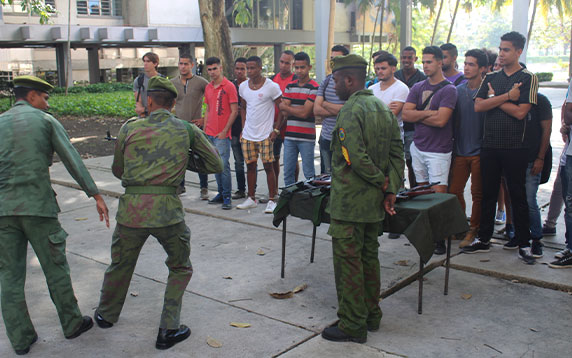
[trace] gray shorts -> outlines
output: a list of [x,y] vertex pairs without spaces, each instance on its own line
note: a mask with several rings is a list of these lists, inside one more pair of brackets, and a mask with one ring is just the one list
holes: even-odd
[[405,131],[404,134],[404,149],[405,159],[407,160],[411,160],[411,153],[410,148],[411,144],[413,141],[414,131]]

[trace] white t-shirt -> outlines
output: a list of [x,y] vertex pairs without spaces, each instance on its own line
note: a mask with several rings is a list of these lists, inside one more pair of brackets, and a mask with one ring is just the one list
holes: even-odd
[[[409,93],[409,89],[406,84],[401,81],[396,79],[394,83],[390,87],[385,90],[381,90],[380,86],[381,82],[376,83],[369,87],[368,89],[372,90],[374,95],[384,103],[389,106],[390,102],[401,102],[405,103],[407,99]],[[402,117],[400,112],[397,117],[401,133],[401,136],[403,140],[403,126]]]
[[262,141],[269,137],[273,129],[275,110],[274,100],[280,97],[282,93],[278,84],[266,78],[263,86],[257,90],[251,90],[248,84],[250,80],[240,83],[239,92],[240,97],[246,101],[246,115],[245,124],[242,133],[242,137],[247,140],[254,141]]

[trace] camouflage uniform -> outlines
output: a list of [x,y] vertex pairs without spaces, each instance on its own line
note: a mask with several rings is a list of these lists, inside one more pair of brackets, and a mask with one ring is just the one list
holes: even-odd
[[338,311],[339,329],[352,337],[366,337],[368,328],[376,330],[379,326],[382,314],[378,304],[380,289],[380,266],[378,256],[378,237],[382,231],[381,223],[384,217],[382,188],[387,176],[390,182],[386,192],[396,193],[402,181],[404,168],[403,149],[398,122],[387,107],[372,94],[371,90],[361,90],[352,94],[339,112],[333,133],[331,147],[332,153],[332,182],[330,200],[331,223],[328,233],[332,236],[335,278],[339,307]]
[[82,324],[82,317],[74,294],[70,277],[70,272],[65,253],[65,247],[67,234],[59,224],[57,217],[60,210],[50,183],[49,168],[55,151],[73,177],[89,197],[98,194],[98,190],[77,152],[70,142],[64,128],[53,116],[31,106],[28,102],[20,100],[9,110],[0,116],[0,132],[2,136],[0,143],[0,280],[2,313],[8,337],[14,349],[19,350],[29,347],[36,334],[28,312],[24,294],[27,248],[28,240],[35,252],[45,274],[50,296],[56,307],[65,336],[73,335]]
[[[190,260],[190,231],[184,222],[184,213],[181,201],[175,193],[177,187],[183,178],[187,165],[190,142],[187,124],[165,109],[159,109],[151,113],[149,117],[126,122],[120,130],[115,149],[112,171],[126,189],[126,193],[120,197],[116,219],[117,225],[112,237],[111,254],[112,261],[105,274],[98,310],[99,314],[107,321],[113,323],[117,322],[123,305],[139,253],[149,235],[156,237],[168,255],[166,262],[169,272],[162,315],[159,328],[178,329],[183,293],[192,275],[192,266]],[[222,170],[222,163],[218,154],[201,130],[191,124],[194,135],[193,149],[205,162],[212,171]]]

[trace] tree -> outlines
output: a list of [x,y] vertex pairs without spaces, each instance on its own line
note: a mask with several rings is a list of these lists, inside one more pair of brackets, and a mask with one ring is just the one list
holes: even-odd
[[[40,0],[21,0],[21,7],[23,11],[27,11],[33,15],[39,16],[39,20],[41,24],[47,24],[51,16],[57,12],[51,5],[46,5],[44,1]],[[0,0],[0,5],[13,5],[14,0]]]
[[225,0],[198,0],[199,5],[200,17],[202,27],[205,52],[205,58],[216,56],[221,59],[225,76],[231,77],[233,73],[233,60],[232,46],[229,27],[225,14]]
[[373,0],[344,0],[345,7],[351,4],[355,4],[359,15],[363,16],[362,37],[362,57],[365,57],[365,22],[366,17],[370,10],[373,5]]

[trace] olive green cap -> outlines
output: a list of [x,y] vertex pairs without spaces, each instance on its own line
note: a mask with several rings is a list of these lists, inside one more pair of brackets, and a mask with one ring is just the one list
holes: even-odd
[[350,54],[343,56],[337,56],[332,59],[330,64],[333,72],[344,69],[356,68],[363,69],[367,69],[368,63],[364,58],[356,54]]
[[171,81],[164,77],[158,75],[151,78],[150,79],[148,83],[148,88],[147,92],[163,91],[167,91],[173,93],[176,98],[178,95],[177,89],[175,87],[172,83]]
[[21,76],[13,78],[14,88],[27,88],[44,92],[48,92],[54,88],[51,84],[37,77],[29,75]]

